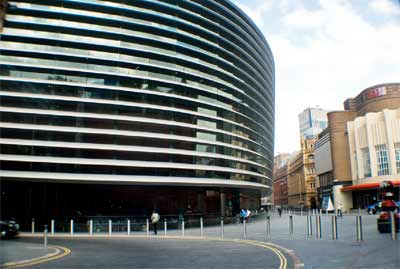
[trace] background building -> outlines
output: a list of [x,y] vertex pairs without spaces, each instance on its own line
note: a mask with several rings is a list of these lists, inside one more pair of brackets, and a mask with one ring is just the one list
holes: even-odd
[[315,143],[314,150],[315,172],[317,177],[317,186],[318,200],[323,201],[326,199],[331,199],[333,202],[333,173],[331,151],[330,137],[328,128],[327,128],[318,135],[318,139]]
[[18,0],[9,2],[1,35],[0,73],[1,93],[1,204],[3,217],[16,217],[19,222],[27,224],[31,218],[42,219],[106,214],[123,215],[146,214],[157,207],[161,214],[235,214],[241,207],[256,208],[260,206],[260,195],[270,193],[273,161],[274,123],[274,65],[272,53],[264,37],[251,20],[228,0],[182,1],[61,1]]
[[298,115],[299,120],[300,136],[301,139],[310,138],[314,138],[327,127],[328,123],[327,114],[328,111],[320,108],[306,108],[303,112]]
[[[387,180],[398,180],[399,176],[397,172],[396,159],[396,146],[399,141],[400,127],[398,112],[400,105],[400,83],[389,83],[372,86],[362,91],[357,97],[346,100],[344,104],[346,111],[337,111],[328,113],[329,125],[329,132],[331,144],[334,188],[333,186],[334,204],[342,203],[346,210],[365,206],[377,199],[380,182]],[[367,185],[363,183],[373,183]]]
[[314,154],[314,144],[316,140],[315,138],[301,139],[301,150],[291,158],[289,162],[288,175],[288,205],[292,207],[304,207],[314,209],[318,207],[317,192],[317,184],[315,171]]
[[[383,198],[376,192],[376,188],[369,189],[374,186],[379,186],[381,181],[395,181],[400,183],[400,109],[392,110],[385,109],[380,112],[369,113],[363,117],[358,117],[353,121],[348,122],[349,151],[350,155],[353,187],[347,189],[355,190],[358,186],[358,192],[353,191],[354,203],[353,207],[366,207],[367,205],[375,203]],[[369,183],[373,184],[363,190],[362,186],[367,187]],[[398,201],[398,194],[394,198]]]
[[282,153],[275,156],[274,161],[273,184],[273,198],[274,206],[288,206],[288,187],[287,183],[288,175],[288,163],[292,154]]

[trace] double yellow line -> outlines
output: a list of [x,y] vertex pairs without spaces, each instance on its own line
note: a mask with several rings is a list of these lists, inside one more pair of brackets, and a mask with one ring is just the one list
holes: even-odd
[[[256,246],[270,250],[278,256],[280,263],[279,269],[287,269],[287,265],[288,263],[286,258],[282,251],[276,247],[264,242],[250,240],[238,239],[219,238],[207,237],[197,237],[189,236],[185,237],[177,236],[166,236],[162,237],[157,237],[157,239],[161,239],[164,238],[168,239],[189,240],[204,240],[230,242],[239,243]],[[143,238],[148,238],[150,237],[138,236],[136,237]]]
[[0,265],[0,268],[5,268],[5,269],[22,267],[34,265],[50,261],[61,258],[70,254],[71,250],[67,248],[59,246],[51,246],[47,247],[50,249],[54,249],[56,251],[54,253],[44,256],[28,260],[26,260],[18,262],[11,262]]
[[[271,251],[278,256],[280,262],[279,269],[287,269],[287,260],[285,256],[279,248],[268,243],[258,241],[238,239],[219,238],[207,237],[203,237],[189,236],[185,237],[177,236],[162,236],[158,237],[151,237],[149,238],[164,239],[192,240],[217,241],[239,243],[256,246],[267,249]],[[33,265],[42,263],[61,258],[70,254],[71,250],[67,248],[59,246],[50,246],[48,247],[56,250],[55,254],[50,254],[51,256],[48,255],[30,260],[13,263],[7,263],[0,266],[0,268],[16,268],[20,267]],[[145,238],[150,239],[146,236],[130,236],[129,239],[138,238],[144,239]],[[120,239],[125,237],[119,237]]]
[[248,244],[257,246],[268,249],[275,253],[278,257],[280,261],[280,264],[279,269],[286,269],[287,267],[287,260],[286,258],[280,250],[266,243],[262,243],[258,241],[256,241],[242,240],[241,242]]

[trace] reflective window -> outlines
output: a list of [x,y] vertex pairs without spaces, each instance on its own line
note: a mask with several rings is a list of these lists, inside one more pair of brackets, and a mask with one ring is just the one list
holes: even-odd
[[217,138],[215,134],[211,134],[202,132],[197,132],[196,138],[197,136],[197,138],[211,141],[216,141],[217,139]]
[[387,149],[386,144],[383,144],[375,146],[377,163],[377,172],[378,176],[387,175],[389,174],[389,170],[388,153]]
[[397,174],[400,174],[400,143],[395,143],[394,146],[395,151],[396,165]]
[[365,178],[370,177],[372,176],[371,171],[371,166],[370,159],[369,150],[368,148],[365,148],[361,149],[362,154],[363,166],[364,172],[364,176]]

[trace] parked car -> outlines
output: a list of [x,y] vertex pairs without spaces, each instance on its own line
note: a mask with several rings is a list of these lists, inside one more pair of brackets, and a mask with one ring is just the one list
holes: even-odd
[[19,224],[18,224],[14,221],[12,221],[0,220],[0,231],[1,239],[6,238],[12,238],[16,237],[19,233]]

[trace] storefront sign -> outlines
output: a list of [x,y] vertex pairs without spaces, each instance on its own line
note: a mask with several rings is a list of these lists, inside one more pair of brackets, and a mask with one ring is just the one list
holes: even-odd
[[386,95],[386,88],[384,87],[379,87],[377,88],[371,89],[365,92],[364,95],[364,96],[367,100],[379,97],[385,95]]

